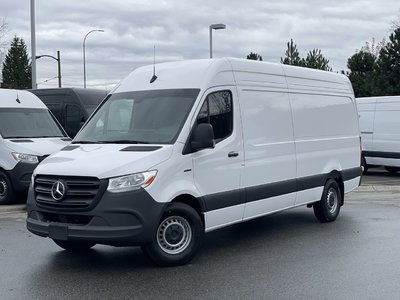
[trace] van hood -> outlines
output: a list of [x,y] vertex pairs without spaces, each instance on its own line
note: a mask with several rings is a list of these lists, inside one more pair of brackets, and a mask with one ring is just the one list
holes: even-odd
[[58,138],[21,138],[5,139],[4,143],[12,152],[16,152],[25,154],[29,154],[39,156],[47,156],[57,151],[71,143],[71,140],[64,137],[62,138],[56,137]]
[[96,177],[100,179],[115,177],[141,172],[149,170],[156,165],[166,160],[172,155],[173,149],[173,145],[137,145],[115,144],[90,144],[86,145],[72,144],[42,161],[36,169],[35,174],[67,176],[81,176]]

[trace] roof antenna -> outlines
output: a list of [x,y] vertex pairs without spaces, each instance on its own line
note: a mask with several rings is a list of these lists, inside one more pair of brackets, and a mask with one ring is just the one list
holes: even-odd
[[16,102],[20,104],[21,102],[19,99],[18,95],[18,91],[17,90],[17,95]]
[[153,75],[151,79],[150,78],[150,83],[153,83],[157,78],[156,74],[154,73],[156,73],[155,66],[155,46],[154,44],[154,48],[153,61]]

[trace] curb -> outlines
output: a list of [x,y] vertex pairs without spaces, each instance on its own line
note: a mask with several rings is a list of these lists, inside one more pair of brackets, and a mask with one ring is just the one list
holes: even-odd
[[396,185],[391,186],[385,185],[368,185],[364,186],[362,185],[357,188],[356,188],[355,192],[400,192],[400,186]]
[[4,205],[0,206],[0,214],[6,213],[21,212],[26,212],[26,204],[15,204],[11,205]]

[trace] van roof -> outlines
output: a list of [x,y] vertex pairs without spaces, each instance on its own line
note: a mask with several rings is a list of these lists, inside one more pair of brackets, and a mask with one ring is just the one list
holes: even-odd
[[[333,91],[336,93],[352,94],[351,84],[346,76],[332,72],[288,66],[279,63],[261,62],[244,59],[230,58],[220,58],[216,59],[203,59],[172,62],[150,65],[138,68],[132,72],[124,79],[120,83],[112,92],[123,92],[137,90],[171,89],[178,88],[194,88],[205,89],[212,86],[225,85],[250,84],[251,78],[245,74],[261,74],[256,80],[264,80],[258,83],[263,86],[272,84],[272,86],[276,85],[276,75],[281,76],[280,87],[286,89],[293,89],[302,90],[307,89]],[[150,80],[153,76],[154,68],[157,79],[150,84]],[[253,84],[257,84],[254,80]]]
[[0,89],[0,108],[47,108],[43,102],[36,96],[30,92],[22,90],[4,89]]

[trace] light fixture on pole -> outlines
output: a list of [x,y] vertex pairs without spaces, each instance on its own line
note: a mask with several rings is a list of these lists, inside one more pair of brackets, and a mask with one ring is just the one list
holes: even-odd
[[100,29],[94,29],[96,30],[92,30],[88,32],[85,36],[83,40],[83,62],[84,78],[84,88],[86,88],[86,74],[85,57],[85,45],[86,39],[90,33],[95,32],[104,32],[104,30]]
[[34,57],[37,59],[44,57],[48,57],[53,59],[57,61],[58,63],[58,85],[60,89],[61,87],[61,68],[60,55],[60,51],[57,51],[57,58],[53,56],[49,55],[41,55]]
[[226,25],[224,24],[213,24],[209,26],[209,33],[210,49],[210,58],[214,57],[213,56],[212,49],[212,30],[216,30],[225,29],[226,27]]

